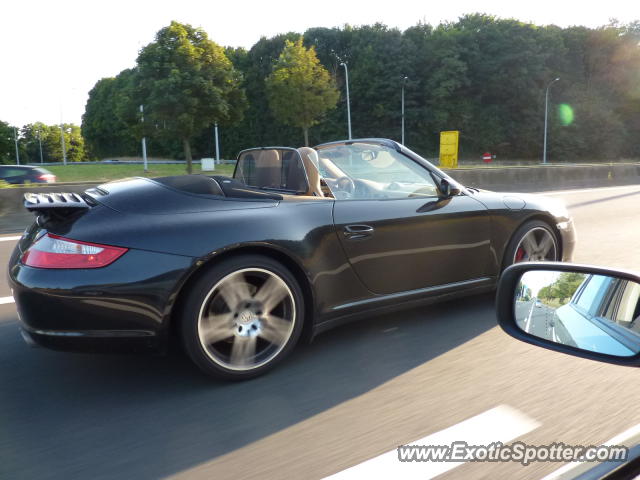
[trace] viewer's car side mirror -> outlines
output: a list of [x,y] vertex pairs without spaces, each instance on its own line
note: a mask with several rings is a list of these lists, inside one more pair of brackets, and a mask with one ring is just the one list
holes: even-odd
[[630,272],[590,266],[553,262],[523,262],[511,266],[504,271],[499,281],[496,301],[497,321],[505,332],[517,339],[544,348],[580,357],[616,364],[631,366],[640,366],[640,277]]
[[451,184],[447,179],[444,178],[440,180],[439,188],[440,192],[443,197],[448,198],[460,194],[460,189],[456,186]]

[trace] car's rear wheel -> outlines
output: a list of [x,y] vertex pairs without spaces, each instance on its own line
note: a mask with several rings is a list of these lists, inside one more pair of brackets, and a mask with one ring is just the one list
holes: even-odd
[[304,300],[300,287],[295,278],[284,266],[268,257],[253,255],[243,255],[225,260],[213,267],[197,280],[188,293],[182,316],[182,334],[185,347],[190,357],[205,373],[219,378],[234,379],[246,379],[262,374],[272,368],[290,352],[300,336],[304,319]]
[[517,230],[510,242],[507,248],[504,256],[503,269],[512,264],[527,261],[558,261],[560,258],[560,250],[558,238],[554,231],[545,221],[535,220],[526,223]]

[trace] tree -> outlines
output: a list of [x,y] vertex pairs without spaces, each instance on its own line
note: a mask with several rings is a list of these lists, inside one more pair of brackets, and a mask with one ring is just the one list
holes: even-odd
[[[91,155],[103,158],[110,156],[125,156],[137,153],[138,144],[136,136],[137,132],[128,125],[121,112],[123,97],[129,87],[129,81],[134,73],[131,69],[123,70],[116,78],[104,78],[98,81],[89,93],[89,97],[82,120],[82,134],[86,142]],[[132,121],[136,120],[135,114]]]
[[155,41],[144,47],[139,54],[130,106],[145,105],[145,121],[161,125],[182,141],[188,174],[192,172],[191,138],[214,123],[231,124],[239,121],[246,106],[245,94],[241,87],[242,77],[226,56],[224,49],[208,39],[206,31],[173,21],[171,25],[160,30],[156,35]]
[[306,49],[300,37],[295,43],[287,40],[285,46],[276,63],[271,74],[265,79],[270,108],[278,120],[282,123],[303,129],[305,144],[308,147],[308,129],[318,123],[320,119],[328,110],[335,108],[339,95],[333,80],[326,69],[320,63],[313,47]]
[[14,128],[7,123],[0,120],[0,163],[10,164],[15,162]]
[[566,299],[571,298],[575,292],[584,281],[587,275],[574,272],[562,272],[559,276],[553,283],[540,289],[538,297],[542,299],[561,302],[559,304],[564,304]]
[[[298,110],[309,108],[298,99],[313,94],[313,88],[300,88],[290,70],[277,87],[292,87],[274,100],[266,78],[276,78],[274,67],[288,66],[283,50],[289,40],[288,50],[324,74],[310,76],[313,80],[335,78],[339,92],[345,92],[343,61],[348,63],[354,136],[400,138],[400,108],[402,77],[408,76],[405,91],[405,119],[407,143],[415,151],[431,159],[438,156],[440,130],[461,130],[460,157],[478,159],[481,152],[490,151],[502,159],[541,159],[544,121],[545,88],[554,77],[562,78],[550,91],[548,153],[552,161],[640,157],[640,48],[640,21],[623,26],[614,22],[601,28],[541,26],[474,13],[436,26],[420,23],[403,31],[380,24],[334,28],[311,28],[304,32],[302,44],[316,54],[319,62],[307,60],[311,53],[298,47],[301,32],[289,32],[258,40],[248,51],[226,47],[225,54],[236,70],[242,72],[249,107],[241,121],[233,125],[221,122],[222,152],[226,159],[240,150],[258,145],[299,143]],[[175,127],[179,109],[161,118],[151,114],[152,107],[140,86],[141,65],[104,82],[104,97],[101,84],[92,92],[83,124],[89,148],[107,155],[139,153],[142,132],[147,136],[147,148],[156,155],[182,159],[183,146]],[[346,99],[343,94],[335,106],[318,114],[307,136],[315,144],[347,137]],[[150,59],[154,71],[169,86],[157,95],[180,104],[182,98],[164,94],[171,86],[194,91],[182,75],[191,69],[169,54]],[[191,147],[195,154],[213,151],[212,124],[194,126]],[[145,125],[140,124],[139,104],[145,104]],[[560,114],[560,103],[564,112],[571,111],[570,121]],[[191,51],[176,44],[175,48],[185,54]],[[186,45],[195,45],[186,32]]]

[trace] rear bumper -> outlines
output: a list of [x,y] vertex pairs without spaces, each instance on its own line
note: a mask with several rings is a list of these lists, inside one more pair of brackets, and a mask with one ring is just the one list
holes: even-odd
[[134,351],[165,350],[168,338],[170,313],[180,284],[192,264],[193,258],[136,250],[130,250],[108,267],[93,269],[61,270],[27,267],[19,262],[19,252],[15,252],[10,261],[8,275],[23,332],[34,343],[52,349],[83,352]]
[[114,353],[155,352],[164,350],[159,342],[159,337],[151,332],[117,331],[100,330],[96,331],[58,331],[33,329],[22,323],[21,328],[21,334],[26,343],[31,346],[37,346],[55,350],[85,353]]

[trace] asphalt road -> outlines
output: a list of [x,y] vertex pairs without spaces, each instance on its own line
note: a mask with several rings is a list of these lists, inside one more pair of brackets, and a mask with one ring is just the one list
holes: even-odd
[[[500,405],[512,407],[541,425],[518,439],[531,444],[548,444],[557,440],[569,444],[598,444],[640,422],[640,411],[631,400],[640,396],[640,370],[573,358],[520,343],[505,335],[496,325],[492,296],[483,296],[359,322],[321,335],[310,347],[298,349],[288,361],[271,374],[246,383],[215,383],[204,377],[179,354],[168,357],[65,354],[27,347],[19,337],[14,304],[0,305],[0,478],[113,479],[166,477],[231,479],[260,478],[313,479],[328,476]],[[559,194],[567,202],[576,222],[579,238],[575,261],[640,270],[639,227],[640,186]],[[446,479],[497,479],[538,478],[558,468],[560,464],[536,463],[526,467],[513,463],[466,463],[442,475]],[[5,265],[14,242],[0,242],[0,262]],[[10,295],[5,280],[0,280],[0,296]]]
[[517,302],[515,308],[516,321],[518,321],[521,328],[527,332],[539,337],[552,340],[552,322],[555,309],[542,304],[536,307],[534,301]]

